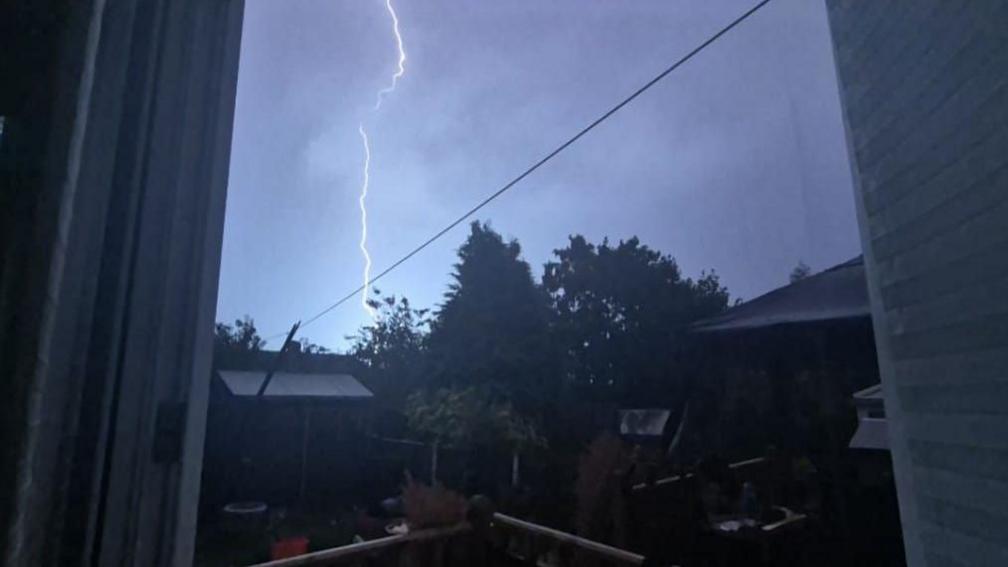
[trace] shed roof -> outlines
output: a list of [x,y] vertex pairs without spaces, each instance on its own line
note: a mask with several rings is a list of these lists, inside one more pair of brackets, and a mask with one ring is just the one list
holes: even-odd
[[731,308],[720,315],[694,323],[692,330],[696,332],[710,332],[735,331],[767,327],[775,325],[869,317],[870,311],[863,259],[859,256],[837,266],[807,277],[789,285],[776,289],[754,299]]
[[[282,372],[278,371],[274,375],[264,394],[265,397],[277,398],[288,397],[358,400],[373,398],[373,393],[350,374],[329,374]],[[217,373],[230,393],[237,396],[255,396],[267,373],[258,371],[219,370]]]
[[884,397],[881,384],[877,384],[868,387],[851,394],[855,400],[874,401],[883,401]]
[[619,411],[620,422],[619,427],[621,435],[660,437],[664,435],[671,413],[669,409],[627,409]]

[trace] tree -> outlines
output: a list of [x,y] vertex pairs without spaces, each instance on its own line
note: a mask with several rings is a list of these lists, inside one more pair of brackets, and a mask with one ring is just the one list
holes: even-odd
[[510,400],[502,398],[484,384],[471,386],[442,388],[429,392],[419,391],[409,396],[406,412],[410,428],[435,442],[463,451],[466,456],[464,482],[470,491],[481,491],[491,488],[494,468],[492,463],[494,454],[500,455],[501,449],[509,450],[512,458],[512,483],[519,483],[520,453],[547,447],[548,443],[536,424],[536,420],[517,410]]
[[297,341],[300,346],[300,352],[308,354],[326,354],[330,353],[329,349],[323,346],[316,344],[306,338],[302,338]]
[[259,336],[253,319],[246,315],[241,319],[236,319],[233,326],[220,322],[215,323],[215,349],[236,352],[255,352],[260,351],[266,342]]
[[443,388],[430,392],[416,392],[410,396],[407,405],[407,415],[411,428],[435,441],[463,449],[470,449],[482,447],[506,447],[513,452],[546,446],[546,441],[539,433],[533,421],[517,412],[509,401],[498,399],[484,387],[470,386],[463,388]]
[[803,279],[807,278],[811,273],[811,268],[802,261],[799,261],[795,268],[791,272],[789,276],[789,280],[792,284]]
[[596,397],[614,398],[624,403],[657,403],[675,393],[674,380],[683,378],[682,353],[689,325],[699,319],[719,313],[726,308],[729,296],[714,272],[703,274],[697,281],[683,277],[674,259],[642,245],[636,237],[611,246],[607,239],[596,247],[581,236],[571,236],[568,247],[555,251],[556,260],[545,265],[543,284],[550,295],[565,353],[565,372],[568,382]]
[[350,353],[368,369],[369,384],[374,387],[381,398],[390,405],[397,406],[404,402],[406,394],[416,387],[423,371],[423,363],[430,320],[428,309],[413,309],[407,298],[397,298],[393,296],[382,297],[379,290],[374,289],[376,298],[369,300],[369,304],[378,312],[373,324],[362,328],[355,337],[349,337],[353,342]]
[[557,368],[549,328],[550,315],[547,294],[533,281],[529,265],[520,258],[521,250],[517,241],[506,241],[486,224],[473,222],[467,239],[458,252],[459,260],[452,275],[453,280],[432,324],[430,339],[431,373],[439,387],[478,385],[513,403],[519,412],[529,415],[540,411],[552,396],[551,385],[555,384]]
[[[251,364],[254,359],[251,354],[261,352],[267,343],[259,335],[253,319],[246,314],[243,318],[235,320],[234,325],[219,322],[215,323],[215,356],[218,363],[223,363],[227,365],[242,365]],[[328,349],[312,342],[306,338],[296,339],[300,352],[310,354],[325,354],[330,353]]]

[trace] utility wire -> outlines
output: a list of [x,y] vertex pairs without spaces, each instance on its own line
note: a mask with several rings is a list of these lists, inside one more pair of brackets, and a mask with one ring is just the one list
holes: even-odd
[[[368,285],[372,284],[392,271],[499,197],[621,109],[724,35],[771,1],[763,0],[717,32],[606,112],[548,154],[506,184],[460,216],[455,220],[370,279]],[[362,284],[321,311],[303,322],[300,326],[302,328],[312,323],[355,296],[365,289],[366,285]],[[267,340],[285,335],[285,332],[267,337]]]

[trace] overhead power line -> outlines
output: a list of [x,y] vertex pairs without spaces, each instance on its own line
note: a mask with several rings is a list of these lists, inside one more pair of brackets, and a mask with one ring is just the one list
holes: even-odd
[[[596,127],[699,53],[765,6],[771,0],[762,0],[711,36],[621,101],[499,189],[485,198],[463,214],[370,279],[369,285],[377,281],[407,261],[502,195]],[[362,284],[322,310],[304,321],[299,327],[303,328],[324,316],[337,307],[350,300],[367,287]],[[267,337],[267,340],[285,335],[285,332]]]

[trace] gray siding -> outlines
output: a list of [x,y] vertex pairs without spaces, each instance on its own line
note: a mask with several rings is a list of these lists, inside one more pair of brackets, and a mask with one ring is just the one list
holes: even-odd
[[900,2],[827,0],[867,269],[908,558],[911,565],[1008,565],[1008,2],[989,0],[925,0]]

